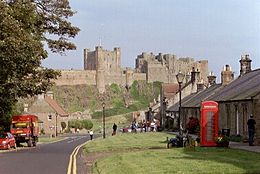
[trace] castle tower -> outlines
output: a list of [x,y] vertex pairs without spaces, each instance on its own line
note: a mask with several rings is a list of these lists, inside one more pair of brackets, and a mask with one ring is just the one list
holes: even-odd
[[119,47],[115,47],[114,49],[116,62],[116,71],[118,74],[121,70],[121,51]]
[[207,75],[208,81],[208,85],[209,87],[215,84],[216,84],[216,76],[212,73],[214,72],[210,72],[208,76]]
[[125,72],[126,76],[126,86],[130,87],[132,85],[133,81],[133,70],[129,69],[128,67]]
[[95,64],[97,64],[96,73],[96,85],[99,92],[100,93],[104,93],[105,91],[105,63],[103,55],[103,50],[101,46],[97,46],[95,52],[96,55],[95,55],[97,63]]
[[247,55],[241,56],[241,60],[239,61],[240,63],[240,76],[244,75],[246,73],[251,71],[251,64],[252,60],[250,59],[248,53]]
[[84,63],[83,61],[84,65],[84,70],[87,70],[87,56],[89,49],[84,49]]
[[232,71],[230,66],[229,65],[225,65],[223,68],[222,72],[221,73],[221,81],[222,85],[226,85],[232,81],[233,79],[234,81],[234,73]]

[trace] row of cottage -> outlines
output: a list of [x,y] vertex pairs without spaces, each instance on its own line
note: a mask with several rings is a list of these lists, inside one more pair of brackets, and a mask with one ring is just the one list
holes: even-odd
[[[181,108],[180,119],[183,126],[186,125],[190,117],[192,117],[200,119],[201,102],[206,101],[216,101],[219,105],[219,130],[224,129],[230,129],[230,135],[241,135],[245,140],[248,136],[247,124],[250,114],[253,114],[256,121],[256,144],[260,144],[260,69],[251,70],[251,60],[248,55],[246,55],[241,57],[240,64],[240,75],[234,80],[234,74],[231,70],[230,66],[226,65],[221,73],[221,84],[216,84],[216,77],[211,73],[208,77],[209,86],[205,86],[200,84],[196,77],[198,77],[199,73],[194,71],[191,74],[192,78],[189,82],[181,86],[181,93],[183,94],[181,98]],[[160,105],[160,115],[163,127],[167,126],[174,127],[172,124],[176,124],[179,113],[179,84],[163,84]],[[158,109],[158,107],[154,107],[154,109]]]

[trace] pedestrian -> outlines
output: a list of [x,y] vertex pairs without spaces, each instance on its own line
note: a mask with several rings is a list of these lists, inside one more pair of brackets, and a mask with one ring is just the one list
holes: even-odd
[[114,123],[112,128],[113,130],[112,136],[115,135],[116,135],[117,125]]
[[253,146],[254,141],[255,127],[256,122],[253,117],[253,114],[251,114],[250,117],[247,122],[248,127],[249,141],[249,146]]
[[89,131],[90,139],[91,141],[93,138],[93,131],[91,130]]

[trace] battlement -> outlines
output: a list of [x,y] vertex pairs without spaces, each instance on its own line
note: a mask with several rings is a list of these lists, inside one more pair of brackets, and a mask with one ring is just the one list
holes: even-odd
[[131,85],[134,80],[144,80],[150,82],[159,81],[165,83],[177,83],[175,76],[179,71],[181,71],[189,76],[188,73],[192,72],[192,67],[201,72],[199,78],[206,82],[208,73],[208,60],[203,60],[195,61],[195,58],[185,57],[177,58],[177,56],[173,54],[166,54],[160,53],[156,55],[151,52],[149,53],[143,52],[139,55],[137,55],[136,61],[136,65],[135,69],[127,68],[121,68],[121,51],[120,47],[114,47],[112,51],[106,50],[101,46],[96,46],[94,52],[89,49],[84,49],[84,70],[78,71],[62,71],[62,75],[59,79],[55,81],[57,85],[66,85],[85,84],[96,85],[100,92],[103,93],[105,90],[105,85],[116,83],[122,85]]

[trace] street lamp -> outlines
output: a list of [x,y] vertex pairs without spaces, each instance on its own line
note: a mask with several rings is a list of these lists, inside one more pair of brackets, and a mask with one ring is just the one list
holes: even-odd
[[185,76],[180,70],[176,76],[177,80],[177,81],[179,85],[179,115],[178,120],[179,132],[181,135],[181,125],[180,121],[181,111],[181,87],[183,80]]
[[102,114],[103,118],[103,137],[105,140],[105,104],[103,101],[102,105],[103,111],[103,116]]

